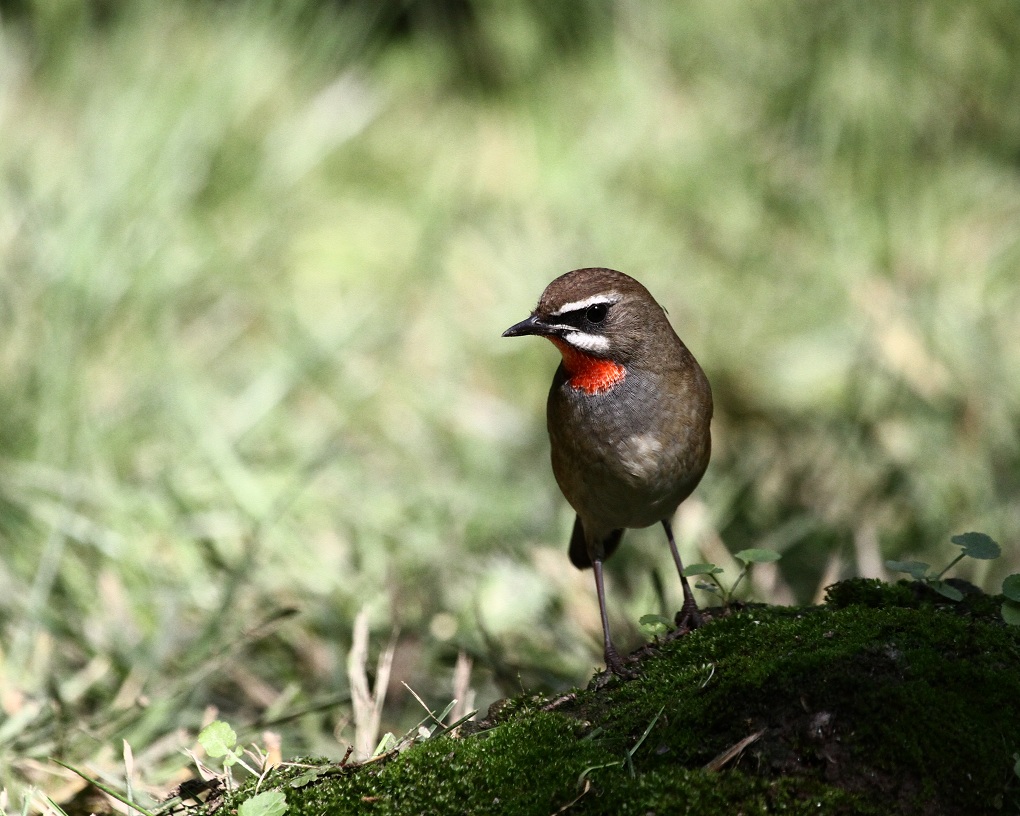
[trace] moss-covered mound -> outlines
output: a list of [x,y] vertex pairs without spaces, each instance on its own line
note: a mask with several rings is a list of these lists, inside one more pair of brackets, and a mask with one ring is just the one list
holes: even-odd
[[[748,608],[716,619],[687,636],[642,651],[638,679],[610,682],[552,700],[526,697],[511,701],[471,736],[432,738],[387,761],[311,774],[304,769],[282,767],[261,783],[260,789],[285,792],[290,816],[330,814],[699,814],[957,814],[971,816],[1020,812],[1020,781],[1012,769],[1020,746],[1020,632],[1003,624],[994,598],[971,594],[958,604],[944,603],[913,587],[858,580],[833,586],[826,606],[806,608]],[[236,807],[244,792],[224,806]]]

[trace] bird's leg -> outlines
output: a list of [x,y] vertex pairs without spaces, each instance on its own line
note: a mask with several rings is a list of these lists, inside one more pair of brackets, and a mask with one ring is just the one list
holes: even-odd
[[595,558],[592,562],[604,636],[604,656],[607,668],[614,674],[623,678],[634,677],[633,672],[625,668],[624,664],[611,640],[609,629],[609,624],[605,598],[602,559]]
[[682,561],[676,544],[669,519],[663,519],[662,523],[667,536],[671,552],[681,580],[684,598],[681,610],[677,613],[675,621],[680,634],[702,625],[702,619],[688,581],[684,574]]

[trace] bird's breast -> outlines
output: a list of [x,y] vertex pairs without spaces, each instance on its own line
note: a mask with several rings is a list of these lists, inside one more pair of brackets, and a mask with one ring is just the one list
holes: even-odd
[[[631,475],[639,482],[654,482],[664,468],[666,458],[664,454],[664,440],[656,433],[647,430],[647,432],[630,434],[619,439],[614,446],[621,468]],[[674,440],[666,440],[668,444]]]
[[570,386],[570,373],[563,367],[558,374],[549,395],[548,419],[553,469],[563,494],[583,518],[601,518],[617,527],[642,527],[670,516],[682,499],[694,488],[706,468],[710,449],[708,425],[712,410],[700,401],[702,393],[638,370],[628,372],[625,378],[607,392],[591,396]]

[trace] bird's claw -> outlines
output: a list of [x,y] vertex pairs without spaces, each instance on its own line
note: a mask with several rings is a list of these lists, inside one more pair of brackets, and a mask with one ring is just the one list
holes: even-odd
[[689,604],[685,602],[683,606],[676,614],[674,620],[676,629],[667,636],[667,640],[671,640],[684,635],[703,625],[704,620],[695,603]]
[[602,685],[608,682],[613,675],[623,680],[635,679],[639,673],[636,669],[626,666],[624,661],[615,650],[606,652],[604,656],[606,664],[606,670],[602,675]]

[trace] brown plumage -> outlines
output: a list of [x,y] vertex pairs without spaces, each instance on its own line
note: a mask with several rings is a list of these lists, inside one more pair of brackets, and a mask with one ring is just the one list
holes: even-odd
[[547,337],[560,349],[563,359],[554,377],[546,406],[553,472],[562,492],[577,514],[569,549],[570,560],[579,568],[593,566],[602,617],[606,665],[617,674],[628,674],[610,638],[601,564],[617,549],[625,529],[662,523],[680,575],[685,601],[677,622],[683,629],[699,625],[700,619],[673,537],[670,520],[681,502],[693,491],[706,470],[711,453],[712,392],[704,372],[671,326],[663,309],[639,282],[617,271],[597,267],[571,271],[550,283],[531,316],[507,330],[503,336],[539,335]]

